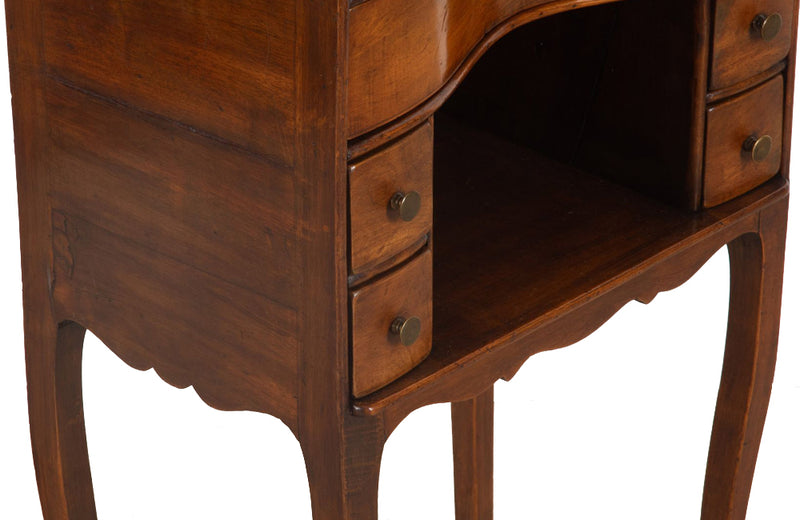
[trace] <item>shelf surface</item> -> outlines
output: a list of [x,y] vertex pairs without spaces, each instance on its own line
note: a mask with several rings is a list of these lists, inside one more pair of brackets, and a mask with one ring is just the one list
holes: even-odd
[[[354,403],[358,413],[374,413],[415,388],[434,383],[440,376],[514,337],[524,330],[534,328],[608,291],[649,261],[687,239],[715,225],[748,204],[748,197],[715,210],[695,213],[671,207],[606,180],[552,160],[525,148],[437,115],[434,169],[434,332],[432,354],[411,372],[383,389]],[[750,199],[781,190],[786,182],[778,177]]]

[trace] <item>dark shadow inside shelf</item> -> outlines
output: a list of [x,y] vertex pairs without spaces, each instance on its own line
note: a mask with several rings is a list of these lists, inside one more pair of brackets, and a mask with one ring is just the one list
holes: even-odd
[[674,24],[690,18],[692,2],[677,0],[668,6],[653,0],[638,0],[583,9],[542,19],[513,31],[488,51],[435,116],[434,179],[434,345],[429,364],[444,367],[585,295],[644,260],[692,227],[693,213],[679,201],[686,175],[692,80],[691,52],[678,39]]
[[669,243],[684,235],[694,220],[691,213],[654,200],[625,187],[544,156],[534,151],[441,115],[436,119],[434,247],[434,347],[431,356],[440,363],[448,364],[583,295],[648,258]]

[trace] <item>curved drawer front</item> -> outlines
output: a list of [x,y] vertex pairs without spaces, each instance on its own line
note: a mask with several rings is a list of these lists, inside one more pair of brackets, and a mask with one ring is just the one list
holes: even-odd
[[498,36],[489,34],[515,15],[525,12],[524,19],[511,20],[503,29],[508,30],[526,21],[581,7],[609,3],[614,0],[370,0],[351,8],[349,23],[348,137],[353,138],[388,122],[418,105],[444,85],[475,47]]
[[425,242],[431,230],[433,215],[433,129],[431,121],[385,148],[349,166],[351,271],[354,276],[361,276],[367,271],[378,266],[388,267],[407,257]]
[[413,368],[429,355],[432,344],[432,253],[428,250],[402,267],[383,278],[353,291],[351,295],[352,339],[351,351],[352,367],[351,377],[353,396],[362,397],[390,383]]
[[769,179],[779,171],[782,153],[782,131],[784,100],[784,81],[781,75],[751,91],[708,109],[704,190],[704,206],[709,207],[723,203],[756,187]]
[[794,18],[794,0],[718,0],[716,3],[712,63],[710,85],[712,90],[724,88],[733,85],[770,68],[788,55],[792,40],[792,30]]

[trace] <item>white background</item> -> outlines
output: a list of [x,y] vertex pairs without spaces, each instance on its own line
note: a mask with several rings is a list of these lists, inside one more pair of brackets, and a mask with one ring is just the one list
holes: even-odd
[[[705,461],[722,358],[728,294],[727,254],[722,250],[685,286],[659,296],[649,307],[632,302],[594,335],[573,347],[533,357],[511,383],[496,384],[495,517],[500,520],[679,519],[699,518]],[[98,512],[101,519],[310,519],[310,502],[301,452],[290,431],[277,420],[260,414],[220,412],[205,406],[191,390],[177,390],[163,383],[152,371],[144,373],[128,368],[92,336],[87,337],[84,360],[84,389],[88,438]],[[31,455],[26,409],[16,195],[5,37],[0,34],[0,245],[0,330],[5,331],[0,353],[0,519],[41,519]],[[750,504],[749,520],[800,519],[800,314],[799,219],[796,209],[790,219],[781,338],[777,372]],[[397,430],[387,444],[381,476],[380,519],[453,519],[449,407],[439,404],[413,413]]]

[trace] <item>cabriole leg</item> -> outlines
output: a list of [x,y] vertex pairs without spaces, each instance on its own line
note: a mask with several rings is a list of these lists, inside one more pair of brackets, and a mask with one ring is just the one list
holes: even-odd
[[710,445],[702,509],[702,520],[744,520],[758,451],[767,410],[775,367],[780,311],[787,210],[787,202],[783,201],[761,211],[759,233],[746,235],[729,244],[731,275],[730,306],[726,346],[720,387]]
[[41,503],[45,520],[86,520],[95,519],[96,515],[85,433],[81,377],[81,363],[85,328],[73,323],[68,323],[55,327],[27,327],[25,340],[28,390],[29,413],[33,454]]

